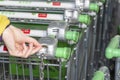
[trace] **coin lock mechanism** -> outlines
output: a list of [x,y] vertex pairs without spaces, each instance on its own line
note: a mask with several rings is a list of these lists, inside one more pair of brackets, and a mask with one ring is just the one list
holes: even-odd
[[59,40],[63,40],[64,41],[69,40],[73,40],[71,41],[77,42],[79,38],[80,33],[76,31],[73,31],[69,30],[69,25],[65,22],[63,21],[59,21],[61,22],[51,22],[48,27],[47,31],[47,35],[50,37],[54,37],[58,39]]
[[71,48],[65,47],[57,47],[57,43],[58,43],[57,39],[50,37],[44,37],[42,38],[41,39],[40,37],[39,42],[43,47],[39,52],[37,55],[41,55],[42,54],[46,57],[51,57],[54,58],[52,57],[61,58],[68,59],[70,56],[71,52]]

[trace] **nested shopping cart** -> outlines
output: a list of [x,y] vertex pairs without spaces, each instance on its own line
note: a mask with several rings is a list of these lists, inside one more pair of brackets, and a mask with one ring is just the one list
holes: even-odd
[[[40,36],[44,37],[48,35],[55,38],[57,38],[53,36],[59,34],[58,33],[58,31],[60,35],[60,36],[56,36],[61,38],[61,37],[62,32],[60,32],[59,31],[59,29],[63,31],[64,31],[64,28],[67,32],[65,33],[70,33],[71,35],[66,34],[66,38],[71,40],[71,36],[75,34],[75,35],[72,39],[73,41],[63,42],[58,41],[58,47],[69,47],[71,48],[69,57],[66,58],[66,56],[62,57],[63,58],[56,56],[58,57],[47,57],[47,58],[43,55],[36,55],[36,54],[26,59],[23,58],[13,57],[9,55],[5,46],[3,46],[3,42],[0,43],[1,44],[0,49],[0,80],[91,80],[94,72],[98,67],[94,67],[93,63],[95,59],[94,57],[95,49],[98,38],[101,38],[101,35],[98,35],[97,32],[98,29],[102,30],[103,26],[101,20],[103,20],[104,6],[104,0],[99,1],[100,5],[96,3],[98,2],[93,0],[94,3],[90,4],[90,0],[73,0],[65,1],[67,0],[55,1],[47,1],[41,0],[41,2],[37,0],[35,1],[30,0],[30,1],[25,0],[27,1],[20,0],[22,1],[10,0],[3,0],[5,1],[0,1],[0,13],[9,17],[13,25],[14,25],[20,28],[28,28],[23,30],[21,30],[29,36],[29,32],[34,33],[34,36]],[[48,32],[43,29],[47,29],[46,25],[48,26],[49,23],[54,22],[54,21],[66,23],[65,25],[61,24],[57,23],[50,25],[50,28],[49,27]],[[75,42],[72,42],[76,40],[76,34],[77,36],[80,31],[80,35],[75,44],[71,44]],[[50,33],[49,28],[51,30],[52,28],[54,32]],[[99,13],[99,7],[101,7],[101,11]],[[37,31],[35,32],[33,31],[35,30],[31,30],[29,29],[34,29]],[[71,26],[70,30],[68,30],[69,26]],[[99,34],[103,31],[98,31]],[[14,2],[14,5],[10,4]],[[56,24],[58,28],[56,28],[55,24]],[[52,33],[55,33],[54,35],[51,35]],[[36,39],[39,41],[38,37]],[[67,28],[66,29],[66,25],[67,24]],[[40,33],[41,31],[42,33],[41,35]],[[97,60],[96,63],[98,63]],[[63,40],[63,35],[62,38]],[[68,52],[69,54],[69,49]]]
[[[12,57],[10,56],[6,53],[1,53],[0,56],[0,80],[78,80],[78,78],[83,77],[85,73],[84,74],[84,70],[86,70],[84,64],[85,54],[83,54],[87,51],[85,51],[84,42],[84,38],[81,38],[79,43],[76,48],[77,50],[74,51],[74,52],[68,60],[66,60],[58,58],[47,59],[42,56],[34,55],[26,59],[22,58]],[[4,48],[3,46],[3,50],[6,50],[5,46]]]

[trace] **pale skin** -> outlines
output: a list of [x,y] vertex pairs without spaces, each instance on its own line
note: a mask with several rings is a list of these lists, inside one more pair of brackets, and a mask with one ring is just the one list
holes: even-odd
[[[36,40],[30,37],[25,35],[21,30],[11,25],[9,27],[5,29],[2,35],[2,38],[7,48],[10,55],[13,56],[24,58],[26,58],[34,54],[40,50],[42,48],[40,43]],[[28,45],[26,45],[27,42]]]

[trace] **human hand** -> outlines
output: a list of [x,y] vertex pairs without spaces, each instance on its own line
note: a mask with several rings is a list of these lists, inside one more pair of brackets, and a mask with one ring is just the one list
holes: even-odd
[[[34,54],[42,48],[40,44],[34,39],[30,37],[25,35],[21,30],[11,25],[7,28],[6,28],[4,32],[3,33],[2,38],[8,50],[10,55],[13,56],[19,57],[26,58],[29,56]],[[28,45],[26,45],[27,42]]]

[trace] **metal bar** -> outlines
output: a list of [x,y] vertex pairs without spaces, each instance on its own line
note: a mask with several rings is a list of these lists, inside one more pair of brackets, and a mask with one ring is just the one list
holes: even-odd
[[13,80],[13,78],[11,74],[12,74],[11,69],[12,68],[10,63],[9,62],[10,71],[9,76],[10,74],[10,80]]
[[62,80],[61,76],[62,78],[62,72],[61,67],[62,69],[61,60],[59,63],[59,79],[57,80]]
[[119,80],[120,78],[120,58],[117,58],[115,62],[115,80]]
[[[46,65],[50,66],[54,66],[58,67],[60,65],[58,64],[44,64],[46,67]],[[33,65],[40,65],[37,63],[30,63]],[[5,64],[6,63],[10,63],[10,61],[4,61]],[[30,64],[28,63],[24,63],[23,61],[23,64]],[[3,62],[3,61],[0,61],[0,63]],[[19,62],[18,64],[20,64]]]
[[29,67],[29,71],[30,75],[29,73],[30,77],[30,80],[33,80],[33,70],[32,65],[29,59],[29,64],[30,62]]
[[22,70],[23,74],[22,72],[23,76],[23,80],[25,80],[25,75],[24,64],[20,64],[22,65]]
[[18,72],[19,74],[18,69],[18,65],[16,63],[16,72],[17,80],[19,80],[19,77]]
[[4,80],[6,80],[6,72],[5,67],[5,63],[3,63],[3,71],[4,75],[2,76],[4,76]]
[[84,80],[86,80],[87,75],[87,71],[88,61],[89,47],[88,48],[89,41],[89,37],[90,31],[89,33],[90,27],[87,27],[89,28],[85,31],[87,31],[85,37],[83,45],[85,46],[83,46],[84,48],[83,52],[84,51],[83,53],[85,53],[84,57],[83,55],[84,59],[84,65],[83,63],[84,67],[81,67],[84,69],[81,71],[84,71],[82,74],[81,78]]
[[[91,57],[91,61],[90,62],[91,66],[90,69],[91,67],[90,72],[93,73],[94,73],[94,68],[95,70],[94,63],[93,64],[95,56],[96,55],[95,52],[96,40],[97,32],[96,34],[97,24],[97,20],[98,16],[95,16],[94,20],[95,18],[94,22],[93,29],[92,37],[93,35],[92,42],[92,49],[90,57]],[[91,79],[92,78],[92,74],[88,74],[91,76],[89,78]]]
[[26,29],[22,29],[22,30],[26,35],[36,37],[47,37],[47,31],[45,30],[36,30]]
[[19,12],[5,11],[0,11],[0,14],[5,15],[10,18],[14,18],[17,19],[15,18],[22,19],[36,19],[41,20],[39,19],[44,20],[64,20],[63,17],[64,19],[63,14],[57,14],[43,13],[33,13],[23,12]]
[[[40,8],[38,7],[45,8],[56,8],[69,9],[74,9],[75,7],[75,3],[71,2],[60,2],[56,1],[54,2],[40,1],[41,2],[36,1],[32,2],[34,1],[0,1],[0,6],[8,6],[21,7],[33,7]],[[66,7],[66,5],[67,5],[67,6]]]
[[49,70],[49,66],[47,64],[47,80],[49,80],[50,76],[49,73],[50,75]]

